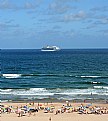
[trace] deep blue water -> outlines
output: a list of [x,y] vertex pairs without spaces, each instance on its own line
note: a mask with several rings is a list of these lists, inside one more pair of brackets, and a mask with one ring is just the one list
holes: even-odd
[[42,52],[39,50],[23,50],[18,49],[20,50],[1,50],[0,59],[1,64],[0,91],[0,100],[17,99],[24,99],[47,98],[52,97],[50,98],[65,99],[71,99],[76,98],[80,99],[85,98],[100,98],[104,99],[108,98],[108,49],[76,49],[62,50],[55,52]]

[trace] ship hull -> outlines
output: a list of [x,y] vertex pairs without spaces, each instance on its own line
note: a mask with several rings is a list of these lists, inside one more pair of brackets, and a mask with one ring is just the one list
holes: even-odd
[[43,47],[41,50],[41,51],[45,51],[49,52],[54,51],[59,51],[61,49],[59,47],[55,46],[45,46],[47,47]]

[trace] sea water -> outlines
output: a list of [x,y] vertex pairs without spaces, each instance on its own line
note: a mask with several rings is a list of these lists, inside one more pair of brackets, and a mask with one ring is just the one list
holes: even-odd
[[0,79],[0,100],[20,100],[45,99],[49,98],[61,100],[62,99],[66,99],[70,100],[75,99],[93,99],[91,98],[100,99],[108,99],[108,49],[63,49],[59,51],[51,52],[43,52],[37,49],[31,50],[33,49],[27,49],[29,50],[23,49],[18,49],[8,50],[2,49],[4,50],[0,50],[0,66],[1,64],[0,71],[1,72]]

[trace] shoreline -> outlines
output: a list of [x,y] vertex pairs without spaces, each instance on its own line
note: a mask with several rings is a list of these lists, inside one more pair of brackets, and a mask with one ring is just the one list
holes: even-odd
[[27,102],[25,103],[32,102],[39,103],[37,102],[46,103],[44,102],[52,103],[50,102],[57,103],[62,103],[67,101],[68,100],[69,102],[76,103],[93,103],[102,104],[100,103],[104,104],[108,104],[108,99],[72,99],[72,100],[64,99],[58,100],[60,99],[56,99],[52,98],[54,99],[50,98],[46,98],[42,99],[38,99],[26,100],[0,100],[0,103],[23,103]]

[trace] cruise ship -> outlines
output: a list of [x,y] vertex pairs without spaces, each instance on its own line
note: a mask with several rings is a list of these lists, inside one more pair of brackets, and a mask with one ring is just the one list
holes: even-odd
[[59,51],[60,49],[60,48],[56,46],[52,46],[46,45],[48,46],[42,47],[41,51]]

